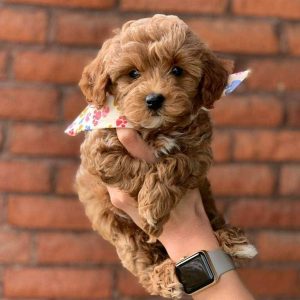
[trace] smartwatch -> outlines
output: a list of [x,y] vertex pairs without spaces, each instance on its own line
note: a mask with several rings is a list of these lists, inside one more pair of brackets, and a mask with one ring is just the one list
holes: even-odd
[[177,277],[179,281],[183,286],[185,293],[190,294],[197,292],[215,284],[218,280],[222,274],[235,268],[234,264],[230,256],[225,253],[222,249],[217,249],[212,251],[201,251],[194,254],[188,257],[184,258],[177,263],[175,269]]

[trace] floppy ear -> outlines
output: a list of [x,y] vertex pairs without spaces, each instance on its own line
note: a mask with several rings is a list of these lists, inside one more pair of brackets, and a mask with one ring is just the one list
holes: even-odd
[[202,77],[199,84],[199,94],[201,101],[201,105],[209,109],[214,107],[214,102],[220,98],[227,84],[229,74],[231,73],[230,69],[233,69],[233,62],[227,60],[223,60],[219,59],[212,53],[207,52],[203,56],[202,60],[203,64],[203,70]]
[[101,108],[105,103],[106,97],[106,93],[108,86],[110,80],[107,71],[105,59],[106,54],[108,50],[110,43],[110,39],[103,44],[103,45],[96,58],[88,65],[84,69],[79,85],[88,103],[93,104],[98,108]]

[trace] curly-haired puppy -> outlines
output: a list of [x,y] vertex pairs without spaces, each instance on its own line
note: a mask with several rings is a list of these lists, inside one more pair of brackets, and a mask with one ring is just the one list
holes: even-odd
[[[229,73],[221,62],[189,28],[185,23],[175,16],[154,15],[156,16],[128,22],[112,38],[106,41],[95,59],[85,68],[80,82],[80,86],[88,102],[100,108],[105,104],[107,92],[113,96],[122,113],[134,125],[145,141],[155,149],[157,162],[152,164],[132,157],[118,140],[115,129],[94,130],[86,134],[85,140],[81,147],[81,156],[82,162],[76,177],[78,193],[94,229],[115,246],[118,254],[124,266],[139,278],[140,283],[152,294],[173,298],[181,298],[181,286],[174,273],[174,262],[169,259],[165,249],[157,239],[172,209],[189,189],[199,188],[207,214],[221,246],[232,256],[241,258],[252,257],[255,253],[254,247],[249,244],[242,231],[226,224],[222,216],[217,212],[206,175],[212,161],[211,139],[212,135],[212,126],[207,112],[200,107],[212,108],[215,101],[219,99],[226,85]],[[143,231],[134,224],[127,215],[115,208],[110,200],[106,185],[112,185],[129,192],[137,201],[139,213],[143,221]]]

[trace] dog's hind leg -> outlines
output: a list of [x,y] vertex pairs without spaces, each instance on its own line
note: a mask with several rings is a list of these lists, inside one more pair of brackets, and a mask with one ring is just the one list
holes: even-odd
[[243,260],[247,260],[251,259],[257,255],[257,251],[254,245],[250,244],[250,243],[243,230],[237,227],[231,226],[229,223],[222,228],[214,232],[217,239],[220,245],[226,253],[230,255],[235,261],[240,262]]
[[204,207],[207,215],[210,221],[212,227],[220,245],[224,251],[234,258],[235,260],[240,261],[244,259],[250,259],[254,257],[257,253],[256,248],[251,244],[249,242],[243,230],[237,227],[232,226],[226,223],[223,216],[217,210],[211,189],[210,184],[207,178],[206,178],[201,185],[199,189],[201,194]]

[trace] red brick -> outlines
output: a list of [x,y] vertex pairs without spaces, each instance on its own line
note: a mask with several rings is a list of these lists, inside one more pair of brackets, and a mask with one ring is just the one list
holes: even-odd
[[215,161],[226,161],[230,159],[231,138],[230,134],[227,133],[229,132],[220,131],[216,131],[214,134],[213,139],[212,146],[214,158]]
[[58,167],[57,172],[56,183],[56,187],[55,189],[56,193],[66,195],[71,195],[75,193],[75,189],[74,185],[75,181],[75,177],[77,170],[79,166],[79,162],[78,164],[65,164]]
[[59,268],[52,269],[44,268],[24,268],[22,269],[12,268],[6,270],[4,274],[4,295],[7,297],[21,297],[25,298],[29,297],[42,298],[51,298],[60,299],[64,298],[89,299],[102,299],[111,296],[112,277],[110,271],[104,269],[96,270],[68,268],[69,269]]
[[16,42],[36,42],[40,43],[45,41],[46,37],[47,22],[47,18],[46,13],[40,10],[29,11],[25,10],[17,10],[5,8],[0,9],[0,40]]
[[47,165],[42,163],[38,161],[33,162],[13,161],[0,161],[0,191],[26,192],[48,192],[50,189],[50,178],[49,169]]
[[43,89],[21,88],[1,88],[0,93],[0,117],[5,118],[17,120],[57,120],[58,116],[58,107],[57,92],[52,89]]
[[63,107],[63,115],[65,120],[72,121],[75,119],[86,106],[87,104],[84,97],[81,92],[80,93],[77,89],[76,91],[72,91],[68,92],[67,93],[64,98]]
[[300,220],[299,216],[300,212],[300,202],[279,200],[278,201],[260,200],[242,200],[231,204],[229,211],[229,218],[231,223],[245,227],[258,228],[264,227],[265,228],[300,228]]
[[71,52],[63,51],[65,52],[45,51],[25,51],[21,52],[18,52],[15,57],[14,69],[15,75],[17,80],[32,81],[49,82],[65,84],[76,83],[79,81],[84,67],[91,60],[94,55],[89,54],[85,52]]
[[[236,20],[233,21],[229,20],[203,20],[195,19],[193,20],[187,20],[187,22],[191,27],[199,36],[204,41],[215,51],[242,53],[262,53],[260,54],[274,53],[278,52],[278,41],[275,34],[273,24],[269,22],[254,21]],[[185,2],[181,2],[185,4]]]
[[279,189],[281,194],[284,195],[300,195],[300,165],[292,165],[290,166],[283,166],[280,173],[280,184]]
[[41,228],[64,229],[81,230],[90,229],[91,225],[85,215],[83,206],[77,201],[67,200],[56,198],[53,199],[40,196],[9,196],[8,205],[8,222],[13,225],[20,227],[31,228]]
[[297,95],[297,99],[296,99],[293,101],[289,101],[287,105],[287,121],[288,125],[293,126],[300,127],[300,103]]
[[0,234],[0,263],[11,263],[9,262],[17,263],[24,263],[29,262],[30,258],[30,248],[31,248],[29,235],[26,233],[21,233],[5,232],[3,230]]
[[158,13],[156,12],[190,13],[205,13],[220,14],[224,12],[226,8],[228,0],[210,0],[212,1],[198,0],[177,1],[167,0],[162,1],[156,0],[150,0],[152,1],[142,0],[137,1],[131,0],[122,0],[121,5],[121,9],[124,11],[148,11]]
[[7,55],[5,51],[0,51],[0,79],[2,79],[6,78],[6,63]]
[[296,262],[300,261],[300,234],[296,232],[263,232],[258,234],[257,240],[257,244],[259,255],[260,260],[265,261],[278,261],[283,262],[292,261]]
[[119,260],[115,250],[110,244],[99,237],[96,233],[73,234],[49,233],[51,234],[39,234],[37,237],[37,261],[41,263],[111,263],[118,262]]
[[276,61],[268,59],[268,60],[253,61],[248,63],[247,66],[252,69],[253,73],[246,82],[248,87],[251,89],[270,90],[276,90],[280,91],[289,90],[299,90],[300,84],[300,77],[298,76],[300,67],[300,60],[278,60]]
[[61,14],[57,15],[57,28],[55,40],[63,44],[95,45],[99,47],[105,40],[113,35],[112,31],[121,25],[120,24],[119,20],[116,16],[112,15],[110,16],[108,15],[100,17],[97,15],[91,14],[69,13]]
[[300,55],[300,25],[293,24],[291,25],[287,25],[285,29],[285,32],[287,40],[289,52],[290,53],[293,55]]
[[295,296],[300,295],[299,284],[300,284],[297,270],[293,269],[273,268],[258,268],[256,269],[243,269],[239,271],[240,276],[241,274],[242,279],[252,292],[257,296]]
[[0,194],[0,225],[4,224],[5,223],[6,209],[6,202],[4,196]]
[[246,15],[262,16],[263,17],[269,16],[273,16],[290,19],[299,19],[300,15],[300,4],[299,0],[262,0],[258,1],[248,0],[234,0],[233,5],[233,12],[237,14]]
[[118,279],[117,286],[120,293],[124,296],[138,297],[139,296],[146,296],[148,295],[145,289],[139,284],[138,279],[126,270],[125,269],[118,272]]
[[300,160],[300,132],[294,131],[285,130],[279,131],[255,131],[239,131],[234,134],[235,141],[234,148],[234,158],[238,160],[250,160],[285,161],[289,161]]
[[225,97],[216,103],[215,108],[211,111],[212,119],[217,126],[248,126],[253,127],[257,126],[274,127],[282,123],[283,117],[283,106],[280,100],[274,97],[268,96],[228,96],[230,97]]
[[3,128],[4,127],[0,126],[0,150],[1,150],[4,138],[3,133]]
[[115,0],[88,0],[90,1],[82,0],[70,0],[66,1],[54,0],[6,0],[6,2],[15,3],[20,3],[33,4],[49,6],[56,6],[75,7],[101,9],[105,9],[113,7],[115,4]]
[[75,137],[70,137],[64,133],[64,127],[56,125],[30,125],[18,124],[13,126],[11,130],[10,149],[11,152],[17,154],[26,154],[38,156],[38,155],[59,156],[79,156],[79,148],[81,140],[81,136]]
[[272,193],[274,186],[274,175],[271,168],[263,165],[248,165],[229,164],[225,165],[217,165],[212,168],[209,174],[209,178],[211,179],[212,187],[216,195],[223,196],[230,196],[253,195],[268,195]]

